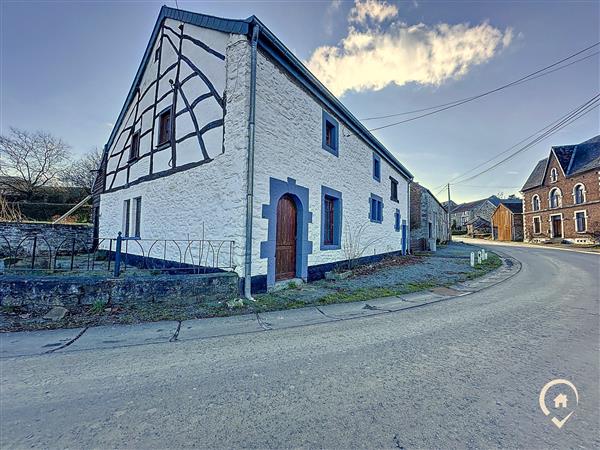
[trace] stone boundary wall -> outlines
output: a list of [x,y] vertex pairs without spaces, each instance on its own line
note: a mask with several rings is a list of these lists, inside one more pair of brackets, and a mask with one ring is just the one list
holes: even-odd
[[110,305],[116,305],[130,303],[159,303],[177,306],[192,305],[210,301],[225,301],[237,297],[239,292],[239,278],[235,272],[223,272],[225,273],[194,275],[162,275],[134,276],[115,278],[96,276],[0,276],[0,306],[18,306],[33,312],[44,311],[53,306],[63,306],[67,308],[82,305],[92,305],[98,300]]
[[0,222],[0,256],[5,257],[9,256],[8,251],[9,244],[11,253],[15,252],[17,247],[22,242],[19,252],[20,255],[26,254],[27,256],[31,256],[33,238],[22,241],[27,237],[38,236],[36,253],[47,253],[49,244],[54,254],[60,245],[69,252],[74,238],[76,251],[84,251],[90,248],[93,240],[93,226],[90,224],[55,224],[39,222]]

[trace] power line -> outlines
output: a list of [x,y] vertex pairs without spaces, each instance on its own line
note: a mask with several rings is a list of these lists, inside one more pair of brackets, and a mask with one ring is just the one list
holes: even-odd
[[450,184],[470,173],[481,167],[482,167],[501,156],[509,152],[526,141],[545,131],[566,118],[573,112],[571,110],[570,112],[560,117],[554,121],[542,128],[529,135],[510,147],[503,151],[495,155],[491,158],[477,165],[465,172],[449,180]]
[[[477,95],[468,97],[437,105],[429,107],[408,111],[379,116],[376,116],[359,119],[363,122],[373,120],[383,119],[427,111],[439,108],[461,102],[464,100],[469,100],[478,98],[479,94]],[[568,67],[597,55],[600,54],[600,50],[588,55],[546,72],[515,83],[513,86],[525,83],[532,80],[545,76]]]
[[[541,133],[546,131],[563,121],[569,119],[574,112],[589,105],[597,100],[598,95],[597,95],[573,110],[555,120],[544,127],[531,134],[505,150],[495,155],[491,158],[460,174],[449,180],[448,182],[435,187],[434,190],[440,188],[443,190],[448,183],[463,183],[467,180],[455,181],[461,178],[477,169],[478,169],[493,161],[499,157],[509,152],[526,141]],[[544,137],[549,137],[550,135]]]
[[369,131],[376,131],[412,121],[433,115],[475,100],[523,82],[547,70],[575,57],[596,46],[600,45],[600,41],[556,62],[511,82],[494,89],[485,92],[459,101],[448,104],[448,105],[420,115],[389,124],[369,129]]
[[[592,111],[600,105],[600,94],[598,94],[568,114],[561,120],[550,128],[545,131],[539,136],[534,139],[508,156],[489,167],[463,180],[452,183],[455,185],[467,182],[476,178],[490,171],[524,151],[530,148],[541,141],[549,137]],[[460,178],[460,176],[455,178]]]

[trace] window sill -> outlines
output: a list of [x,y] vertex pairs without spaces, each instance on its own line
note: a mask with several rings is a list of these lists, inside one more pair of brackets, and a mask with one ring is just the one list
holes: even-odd
[[339,244],[324,244],[322,243],[320,247],[320,250],[325,250],[323,251],[332,250],[339,250],[341,249],[341,245]]
[[371,219],[370,220],[371,223],[382,224],[383,221],[382,220],[380,221],[375,220]]
[[381,182],[381,179],[374,176],[373,175],[373,180],[379,183]]
[[339,157],[339,153],[337,148],[327,146],[326,144],[322,144],[322,148],[333,155],[337,157]]
[[391,198],[390,196],[390,201],[397,203],[399,203],[399,199]]
[[157,151],[162,150],[166,148],[171,147],[171,143],[172,142],[168,141],[157,145],[156,149],[155,150]]

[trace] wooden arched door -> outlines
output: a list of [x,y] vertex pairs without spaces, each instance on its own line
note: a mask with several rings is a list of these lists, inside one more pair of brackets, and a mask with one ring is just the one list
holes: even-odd
[[285,195],[280,198],[277,207],[276,244],[275,263],[276,268],[275,275],[275,281],[293,278],[296,276],[297,226],[297,210],[296,205],[293,199],[290,195]]

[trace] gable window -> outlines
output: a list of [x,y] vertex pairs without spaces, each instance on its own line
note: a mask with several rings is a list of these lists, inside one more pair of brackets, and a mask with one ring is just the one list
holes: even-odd
[[380,182],[381,178],[381,160],[379,156],[375,154],[373,154],[373,179],[379,182]]
[[550,177],[550,181],[554,183],[555,182],[558,180],[558,173],[556,168],[552,168],[551,170]]
[[540,210],[540,200],[538,195],[537,194],[532,197],[532,209],[533,211],[537,211]]
[[561,206],[561,194],[559,189],[558,188],[554,188],[550,191],[549,200],[549,204],[550,208],[557,208]]
[[335,190],[322,185],[321,192],[322,197],[321,206],[321,250],[333,250],[341,248],[342,214],[342,196],[341,192]]
[[585,232],[587,228],[587,220],[586,212],[584,211],[579,211],[575,212],[575,226],[576,232],[581,233]]
[[391,177],[390,178],[390,200],[395,202],[399,202],[398,195],[398,181]]
[[327,151],[336,156],[338,156],[339,142],[339,125],[337,121],[329,114],[323,110],[322,119],[322,147]]
[[162,145],[170,142],[171,134],[171,107],[161,113],[159,117],[159,126],[158,145]]
[[584,186],[583,184],[579,184],[574,187],[574,193],[573,191],[574,199],[574,203],[576,204],[580,204],[585,202],[585,191]]
[[401,227],[401,215],[399,209],[397,209],[395,210],[394,219],[394,228],[396,232],[399,232]]
[[131,139],[131,143],[129,155],[129,161],[135,160],[135,159],[139,158],[140,136],[140,132],[138,131],[133,133]]
[[129,237],[130,225],[130,200],[128,199],[123,202],[123,211],[122,232],[124,237]]
[[132,236],[139,238],[141,235],[140,228],[141,230],[141,217],[142,197],[137,197],[133,199],[132,212],[132,217],[133,221],[131,229],[133,233]]
[[369,202],[369,218],[371,222],[378,223],[382,223],[383,219],[383,202],[382,198],[372,193]]
[[541,224],[540,217],[534,217],[533,220],[533,233],[536,234],[540,234],[541,232]]

